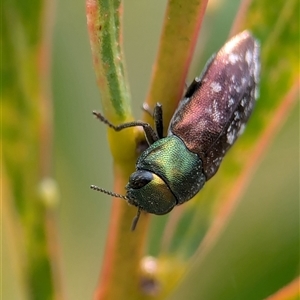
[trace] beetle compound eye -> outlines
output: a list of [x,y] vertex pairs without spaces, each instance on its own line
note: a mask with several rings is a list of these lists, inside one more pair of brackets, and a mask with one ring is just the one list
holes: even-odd
[[168,186],[163,179],[154,173],[144,170],[138,170],[130,176],[129,182],[126,187],[127,191],[126,197],[128,198],[128,203],[137,207],[141,210],[158,215],[166,214],[178,203],[174,195]]
[[153,180],[153,175],[151,172],[143,170],[139,170],[135,172],[130,176],[128,186],[127,184],[126,189],[138,189],[143,187]]

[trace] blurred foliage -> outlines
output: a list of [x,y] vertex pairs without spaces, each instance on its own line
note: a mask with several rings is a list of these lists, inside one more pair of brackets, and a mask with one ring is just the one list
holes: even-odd
[[[105,135],[106,128],[92,117],[91,111],[99,108],[98,94],[87,33],[84,3],[65,0],[56,1],[56,16],[45,14],[45,4],[41,1],[21,2],[4,0],[3,4],[2,51],[4,55],[1,64],[2,149],[1,174],[3,186],[2,202],[3,236],[3,299],[52,299],[59,275],[53,281],[51,269],[58,258],[52,255],[53,248],[60,256],[59,261],[63,276],[63,299],[90,299],[94,291],[101,266],[107,234],[111,202],[109,197],[89,190],[89,184],[98,184],[112,191],[111,157]],[[158,291],[169,291],[176,287],[170,299],[263,299],[285,286],[299,275],[299,104],[295,105],[285,125],[285,113],[279,115],[280,109],[288,113],[287,100],[290,90],[299,83],[299,4],[296,0],[286,1],[253,1],[243,20],[237,27],[251,29],[262,45],[261,96],[245,134],[228,155],[218,175],[208,182],[198,198],[175,210],[169,216],[152,216],[146,253],[158,257],[155,273],[149,275],[147,283],[153,284]],[[127,68],[132,95],[132,110],[138,115],[150,81],[151,69],[157,49],[166,2],[156,0],[145,3],[124,1],[124,39]],[[199,75],[206,59],[220,48],[225,41],[238,8],[239,1],[212,1],[207,11],[189,78]],[[260,147],[266,151],[255,164],[251,181],[235,205],[232,213],[211,243],[200,244],[210,227],[226,206],[228,192],[238,185],[237,177],[240,169],[252,158],[253,150]],[[42,62],[49,62],[49,57],[41,56],[43,44],[49,50],[49,38],[45,24],[49,19],[56,20],[53,42],[52,88],[54,111],[54,157],[44,149],[51,149],[51,131],[42,130],[51,126],[51,105],[47,104],[49,79],[45,73],[50,70]],[[57,209],[57,216],[60,247],[49,237],[56,229],[53,219],[53,208],[42,202],[39,188],[53,172],[60,189],[61,200]],[[274,123],[281,131],[275,131],[275,140],[269,139],[266,146],[260,137]],[[52,199],[57,199],[57,191],[53,192]],[[50,182],[50,189],[57,187]]]
[[19,297],[26,299],[51,299],[55,297],[54,284],[54,273],[52,268],[56,263],[55,253],[50,253],[49,247],[54,241],[49,235],[48,225],[52,223],[52,214],[48,212],[47,205],[44,201],[44,195],[40,194],[38,188],[43,179],[51,175],[51,117],[51,107],[49,103],[48,90],[49,74],[48,69],[50,56],[47,47],[50,38],[45,25],[45,20],[50,21],[51,8],[42,1],[37,0],[24,5],[23,1],[3,1],[2,19],[1,42],[2,55],[6,58],[1,60],[1,84],[2,88],[1,99],[1,123],[2,127],[1,136],[2,149],[1,164],[1,176],[3,184],[2,199],[3,218],[10,254],[10,262],[13,267],[20,290]]

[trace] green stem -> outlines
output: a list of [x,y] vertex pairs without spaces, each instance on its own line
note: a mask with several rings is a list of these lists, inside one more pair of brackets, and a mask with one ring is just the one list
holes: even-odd
[[[124,122],[132,119],[129,102],[129,90],[125,76],[124,69],[123,51],[121,43],[121,1],[100,1],[88,0],[86,3],[88,27],[95,70],[98,84],[101,94],[101,99],[106,117],[111,121],[117,123]],[[136,209],[128,206],[126,202],[119,199],[114,199],[103,267],[95,297],[97,299],[120,299],[129,294],[131,299],[141,299],[142,295],[139,286],[139,262],[144,250],[146,232],[148,225],[148,216],[142,216],[135,232],[130,231],[131,223],[136,213]],[[136,147],[143,134],[136,128],[132,128],[117,133],[112,130],[108,131],[111,150],[114,160],[114,174],[116,181],[113,190],[122,195],[128,178],[133,169],[136,159]]]
[[[121,39],[121,1],[99,0],[87,0],[86,4],[87,14],[87,20],[94,65],[105,115],[112,122],[118,123],[132,120],[129,103],[129,90],[125,76],[123,54]],[[151,108],[158,101],[164,104],[165,121],[169,119],[181,95],[187,70],[196,41],[197,36],[203,16],[207,1],[194,0],[187,2],[183,0],[169,1],[167,10],[160,48],[148,101]],[[130,299],[146,299],[150,296],[145,294],[141,288],[141,279],[140,262],[144,252],[144,248],[149,222],[149,215],[142,214],[135,233],[130,232],[131,222],[136,213],[136,208],[129,207],[125,202],[118,199],[114,199],[103,267],[95,297],[97,299],[122,299],[130,297]],[[137,155],[137,145],[143,138],[142,131],[138,128],[133,128],[116,133],[109,128],[108,134],[111,150],[114,160],[114,168],[115,182],[114,191],[122,195],[129,176],[133,171]]]
[[[159,50],[154,68],[150,89],[146,102],[152,107],[158,102],[163,103],[163,109],[165,125],[165,129],[167,129],[167,125],[172,116],[177,105],[182,96],[188,70],[196,44],[199,32],[204,16],[208,0],[194,0],[190,1],[178,0],[170,0],[167,7],[163,29],[160,40]],[[147,114],[143,115],[146,119]]]

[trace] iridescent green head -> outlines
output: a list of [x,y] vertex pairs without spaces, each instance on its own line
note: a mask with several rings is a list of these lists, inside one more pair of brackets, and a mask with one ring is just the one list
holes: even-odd
[[144,170],[138,170],[130,176],[128,184],[126,185],[127,193],[126,197],[127,197],[129,203],[149,213],[160,215],[168,213],[177,203],[177,200],[172,192],[167,185],[164,180],[155,174],[151,172]]

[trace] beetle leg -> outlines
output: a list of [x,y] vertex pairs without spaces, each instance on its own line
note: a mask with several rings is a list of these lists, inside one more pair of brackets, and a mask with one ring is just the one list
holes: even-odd
[[132,222],[131,229],[131,231],[134,231],[138,222],[140,217],[141,210],[142,209],[138,208],[137,214],[134,218]]
[[153,111],[152,111],[147,103],[143,103],[142,109],[146,112],[153,117],[155,124],[155,129],[159,139],[163,138],[163,120],[162,105],[159,103],[156,104]]
[[93,112],[93,113],[100,121],[104,123],[108,126],[116,131],[120,131],[127,128],[132,127],[139,126],[143,127],[146,138],[149,145],[153,144],[153,143],[159,139],[158,135],[157,134],[153,128],[148,123],[140,121],[136,121],[125,123],[119,125],[115,125],[108,121],[101,113],[94,111]]
[[159,103],[157,103],[155,107],[153,112],[153,116],[155,124],[155,128],[159,139],[163,138],[163,118],[162,105]]

